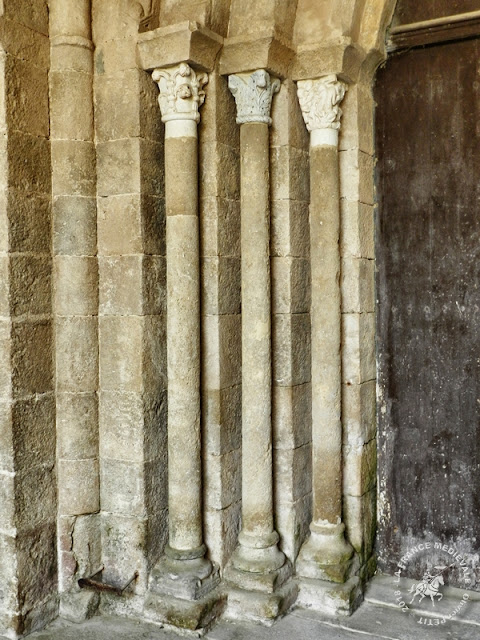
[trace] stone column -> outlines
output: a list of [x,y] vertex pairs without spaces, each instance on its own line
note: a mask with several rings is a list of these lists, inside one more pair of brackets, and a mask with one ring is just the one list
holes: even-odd
[[[271,422],[272,380],[271,325],[269,131],[272,96],[280,89],[280,81],[269,76],[265,70],[258,70],[252,73],[229,76],[229,87],[235,98],[237,107],[237,122],[240,126],[241,186],[241,275],[242,297],[242,529],[239,535],[239,542],[225,575],[232,586],[229,597],[228,616],[259,619],[276,618],[283,610],[293,592],[290,584],[285,584],[290,575],[290,565],[278,547],[279,537],[274,528],[272,472],[272,426]],[[245,598],[242,590],[259,591],[257,599]]]
[[312,459],[313,519],[310,527],[311,535],[303,546],[297,559],[297,573],[301,576],[300,601],[304,604],[338,613],[350,608],[349,596],[345,599],[345,591],[350,592],[357,582],[356,578],[341,588],[329,586],[328,582],[344,584],[352,568],[353,549],[344,536],[345,526],[342,520],[342,426],[341,403],[341,313],[340,264],[340,210],[338,140],[341,112],[339,105],[345,95],[346,87],[334,74],[317,79],[298,81],[298,95],[304,119],[310,134],[310,228],[312,284],[311,288],[312,380]]
[[[204,73],[196,73],[186,62],[171,68],[154,70],[153,77],[160,89],[159,102],[165,129],[165,156],[167,288],[167,359],[168,381],[168,475],[169,541],[163,557],[151,574],[147,613],[156,620],[193,630],[206,626],[218,612],[212,601],[222,602],[218,595],[208,595],[219,582],[218,568],[205,558],[206,548],[203,541],[200,397],[200,282],[199,249],[197,126],[200,120],[199,110],[205,99],[203,88],[209,77]],[[194,601],[187,615],[185,601]]]

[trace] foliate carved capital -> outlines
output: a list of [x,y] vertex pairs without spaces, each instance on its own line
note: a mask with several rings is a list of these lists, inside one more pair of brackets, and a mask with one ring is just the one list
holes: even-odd
[[343,99],[347,88],[346,84],[338,80],[336,75],[333,74],[312,80],[302,80],[297,82],[297,91],[300,105],[302,112],[308,131],[312,131],[322,129],[332,129],[338,131],[340,128],[340,122],[342,111],[339,105]]
[[152,76],[153,80],[157,83],[160,91],[158,99],[162,116],[162,121],[167,122],[173,120],[192,120],[198,123],[200,119],[199,109],[205,101],[205,93],[202,88],[208,81],[208,75],[204,73],[197,73],[187,63],[182,63],[178,66],[165,69],[154,69]]
[[249,74],[230,75],[228,79],[228,86],[235,99],[237,108],[237,114],[236,121],[238,124],[249,123],[265,123],[270,125],[272,122],[270,113],[273,95],[279,91],[280,87],[280,80],[275,78],[271,79],[269,73],[262,69]]

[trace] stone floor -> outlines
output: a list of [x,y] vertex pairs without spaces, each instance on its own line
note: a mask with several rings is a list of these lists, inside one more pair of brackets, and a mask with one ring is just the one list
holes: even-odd
[[[406,614],[394,605],[393,586],[388,580],[376,579],[367,593],[366,601],[350,618],[334,619],[324,617],[310,610],[294,610],[270,628],[250,624],[221,622],[206,636],[204,640],[430,640],[480,640],[480,594],[476,595],[462,611],[458,619],[435,625],[435,618],[425,617],[424,613],[432,614],[432,607],[428,602],[423,610],[419,609],[413,614]],[[153,625],[124,619],[98,616],[81,625],[73,625],[59,619],[47,629],[29,636],[30,640],[178,640],[178,635]],[[443,612],[451,611],[458,599],[458,593],[445,593]],[[437,613],[442,611],[437,602]],[[417,622],[430,621],[431,625]]]

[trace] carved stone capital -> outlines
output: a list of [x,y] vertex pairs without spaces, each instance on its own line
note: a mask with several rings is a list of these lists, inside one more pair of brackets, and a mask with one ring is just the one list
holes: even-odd
[[262,69],[251,73],[234,75],[230,75],[228,79],[228,86],[235,99],[237,108],[237,114],[236,121],[238,124],[247,123],[265,123],[270,125],[272,122],[270,113],[273,95],[279,91],[280,87],[280,80],[275,78],[271,79],[269,73]]
[[205,101],[205,93],[202,88],[208,81],[208,75],[204,73],[197,73],[187,63],[182,63],[178,66],[164,69],[154,69],[152,76],[153,80],[157,83],[160,91],[158,99],[162,116],[162,121],[166,122],[174,120],[194,120],[197,124],[200,120],[199,109]]
[[334,74],[311,80],[301,80],[297,82],[297,91],[300,105],[305,123],[309,132],[324,129],[332,129],[336,131],[340,130],[340,120],[342,112],[339,106],[344,97],[347,88],[346,84],[338,80],[336,75]]

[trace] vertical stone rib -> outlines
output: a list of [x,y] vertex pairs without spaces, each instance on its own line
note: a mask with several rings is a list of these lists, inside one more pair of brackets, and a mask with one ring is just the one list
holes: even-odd
[[[96,571],[100,565],[100,548],[97,515],[99,507],[98,430],[98,271],[96,253],[96,215],[95,198],[96,180],[93,120],[93,45],[91,39],[91,13],[90,0],[71,2],[52,0],[50,6],[51,65],[50,82],[54,248],[54,277],[56,328],[56,401],[57,425],[59,580],[60,591],[64,593],[78,591],[77,579]],[[92,605],[99,597],[91,593],[89,599],[79,592],[78,597],[63,596],[61,605],[63,617],[78,619],[93,613]]]

